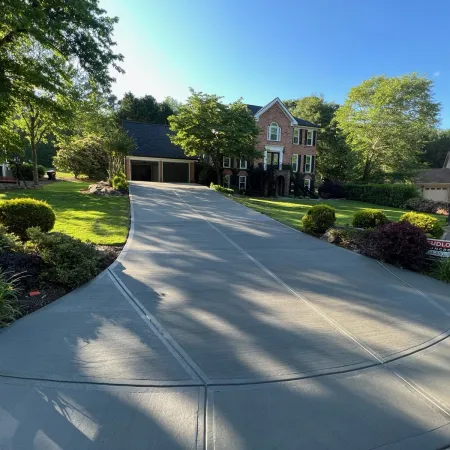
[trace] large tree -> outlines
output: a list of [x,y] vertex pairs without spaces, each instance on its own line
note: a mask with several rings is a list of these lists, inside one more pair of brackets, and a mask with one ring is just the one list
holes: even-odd
[[[2,16],[0,24],[0,122],[5,118],[1,113],[6,111],[13,100],[27,101],[35,96],[36,89],[59,94],[64,81],[65,73],[58,61],[61,57],[78,65],[88,74],[92,81],[108,91],[113,80],[109,70],[111,66],[122,72],[118,64],[123,59],[122,55],[113,52],[113,48],[115,44],[112,39],[113,28],[118,19],[107,16],[106,11],[100,8],[98,0],[0,0],[0,9]],[[27,45],[38,45],[47,51],[46,58],[36,61],[22,49]]]
[[430,140],[425,145],[422,150],[422,159],[429,167],[434,168],[442,168],[446,157],[448,152],[450,152],[450,130],[438,130],[429,138]]
[[254,119],[241,99],[228,105],[224,104],[221,97],[191,90],[191,94],[186,103],[180,106],[177,115],[169,116],[170,129],[176,133],[170,136],[172,142],[182,148],[186,156],[196,156],[209,155],[216,172],[218,185],[221,181],[221,167],[224,156],[252,159],[261,155],[256,149],[256,141],[259,131]]
[[289,100],[283,102],[289,109],[293,115],[320,125],[317,150],[318,154],[316,169],[318,173],[323,179],[339,180],[345,181],[352,178],[354,165],[354,156],[347,144],[344,136],[337,126],[335,115],[336,111],[339,109],[339,105],[333,102],[327,102],[322,96],[312,95],[297,99]]
[[377,76],[365,81],[360,85],[351,89],[343,106],[336,111],[338,125],[346,135],[347,144],[358,154],[358,171],[361,182],[369,182],[381,174],[388,177],[397,174],[407,177],[420,167],[419,156],[427,137],[438,124],[440,105],[434,101],[432,93],[432,81],[415,73],[397,77]]

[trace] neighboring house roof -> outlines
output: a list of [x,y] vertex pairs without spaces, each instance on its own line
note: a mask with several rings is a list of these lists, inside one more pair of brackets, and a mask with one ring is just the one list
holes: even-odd
[[186,156],[180,147],[172,144],[168,135],[173,133],[167,125],[153,124],[124,120],[122,125],[129,135],[135,139],[136,143],[136,149],[132,150],[131,156],[166,158],[187,159],[193,159]]
[[260,106],[247,104],[247,107],[256,119],[276,103],[278,103],[281,108],[290,119],[292,125],[296,125],[308,127],[320,128],[318,125],[300,118],[294,117],[289,111],[279,98],[275,98],[275,99],[265,106],[264,107]]
[[420,172],[415,180],[417,184],[437,184],[441,183],[448,184],[450,183],[450,168],[444,168],[440,169],[434,168],[436,169],[426,169]]

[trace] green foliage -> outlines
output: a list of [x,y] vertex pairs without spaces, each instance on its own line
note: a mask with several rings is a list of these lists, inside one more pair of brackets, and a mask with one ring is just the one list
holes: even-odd
[[441,258],[436,264],[433,273],[434,276],[440,280],[445,282],[450,283],[450,258]]
[[438,130],[433,132],[429,138],[429,142],[426,143],[422,149],[421,159],[425,163],[431,168],[442,168],[444,164],[447,154],[450,150],[450,130]]
[[93,135],[76,138],[62,145],[53,161],[56,169],[66,172],[73,172],[76,178],[81,175],[85,175],[92,179],[105,179],[107,174],[108,162],[108,155],[105,149],[105,142],[100,138]]
[[12,119],[2,124],[0,123],[0,164],[10,161],[15,160],[23,156],[24,150],[26,143],[22,136],[13,129]]
[[121,191],[126,191],[128,188],[128,183],[126,180],[125,174],[121,173],[119,174],[114,176],[111,181],[111,184],[114,189]]
[[337,110],[336,117],[339,128],[345,133],[347,142],[351,149],[358,155],[357,162],[357,168],[358,177],[364,182],[372,181],[376,175],[393,172],[400,172],[406,176],[414,173],[420,166],[419,160],[420,152],[426,138],[438,123],[440,105],[433,100],[432,89],[432,81],[415,73],[403,76],[395,77],[378,76],[365,81],[358,86],[351,89],[343,106]]
[[[33,181],[33,164],[27,163],[22,163],[17,165],[11,165],[11,171],[15,179],[19,178],[20,180],[24,179],[27,181]],[[39,178],[45,177],[45,168],[38,164],[37,169]]]
[[374,228],[380,225],[384,225],[384,224],[388,223],[388,219],[384,212],[380,210],[374,209],[364,209],[359,211],[354,214],[352,225],[358,228]]
[[202,93],[197,93],[191,90],[191,94],[186,103],[179,107],[178,114],[169,117],[170,129],[176,133],[169,136],[173,143],[181,148],[187,156],[196,156],[209,155],[216,172],[216,178],[218,185],[220,181],[220,174],[223,156],[244,158],[250,160],[261,155],[256,149],[256,141],[259,131],[255,121],[245,104],[239,101],[226,105],[222,103],[221,98],[215,95],[209,95]]
[[198,181],[198,183],[206,186],[210,186],[212,183],[213,185],[216,178],[216,173],[214,169],[211,165],[207,164],[202,169],[199,174]]
[[17,300],[17,295],[16,280],[10,277],[8,278],[4,273],[0,272],[0,328],[6,326],[12,322],[20,316],[20,313],[16,306]]
[[418,198],[412,198],[406,201],[404,207],[405,209],[409,209],[415,211],[436,214],[445,215],[449,215],[449,204],[446,202],[439,202],[427,199],[416,197]]
[[27,238],[26,230],[31,227],[39,227],[42,231],[47,232],[53,228],[56,218],[52,208],[46,202],[29,198],[16,198],[10,200],[0,201],[0,224],[4,225],[8,231],[17,235],[23,239]]
[[119,103],[117,114],[118,119],[122,122],[123,119],[156,124],[168,124],[168,117],[174,114],[176,105],[175,100],[170,98],[160,103],[157,102],[153,96],[149,95],[139,98],[134,96],[131,92],[127,92]]
[[41,275],[43,279],[49,281],[60,284],[72,289],[77,287],[85,283],[94,277],[99,273],[99,256],[97,251],[92,244],[86,243],[62,233],[45,233],[37,228],[30,228],[28,231],[29,242],[27,244],[29,251],[37,252],[41,257],[44,262],[44,269]]
[[337,126],[335,115],[340,106],[333,102],[328,102],[321,96],[313,95],[294,100],[283,101],[293,115],[320,125],[320,129],[318,133],[317,150],[316,170],[322,179],[339,180],[344,181],[351,180],[354,174],[355,156],[349,147],[346,142],[345,137]]
[[439,239],[443,235],[444,231],[443,227],[439,220],[436,218],[426,214],[414,212],[409,212],[402,215],[399,220],[401,222],[407,222],[421,229],[425,233],[431,236],[431,237]]
[[117,127],[109,129],[105,138],[105,146],[108,156],[108,174],[110,179],[119,174],[123,173],[124,169],[124,158],[128,155],[136,148],[136,143],[134,138],[128,135],[125,131]]
[[14,252],[22,250],[22,243],[19,237],[12,233],[9,233],[5,226],[0,224],[0,253],[7,253]]
[[360,184],[348,183],[344,185],[344,194],[346,199],[350,200],[354,200],[376,204],[401,208],[409,198],[419,197],[419,193],[414,185],[404,184]]
[[423,266],[428,248],[428,242],[425,233],[420,229],[407,222],[394,222],[379,227],[371,234],[370,241],[370,255],[383,261],[406,268],[414,270],[418,270]]
[[306,214],[302,219],[302,227],[303,231],[310,233],[323,233],[329,228],[334,225],[336,220],[335,209],[328,205],[322,204],[318,204],[309,209]]
[[210,189],[212,189],[224,194],[231,195],[235,194],[234,193],[234,190],[229,188],[222,187],[222,186],[211,183],[210,185]]

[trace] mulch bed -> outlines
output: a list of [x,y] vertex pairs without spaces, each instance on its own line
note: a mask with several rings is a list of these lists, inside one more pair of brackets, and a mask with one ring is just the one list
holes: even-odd
[[[39,274],[43,267],[43,263],[40,256],[32,254],[14,253],[0,253],[0,269],[9,277],[14,277],[17,281],[17,288],[21,294],[18,301],[18,308],[22,315],[26,315],[58,299],[71,291],[64,286],[54,283],[45,282],[41,280]],[[123,246],[115,246],[97,245],[96,247],[100,255],[100,270],[104,270],[116,260]]]

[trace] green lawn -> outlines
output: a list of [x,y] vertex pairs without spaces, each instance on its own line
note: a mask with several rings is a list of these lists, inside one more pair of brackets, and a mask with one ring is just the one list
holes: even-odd
[[[277,200],[258,198],[241,198],[233,197],[234,200],[289,226],[297,229],[301,229],[301,219],[309,208],[320,203],[324,203],[334,207],[336,210],[336,225],[350,225],[355,212],[365,208],[371,208],[383,210],[389,219],[396,222],[406,210],[360,202],[347,200],[335,200],[291,199],[281,199]],[[435,215],[445,226],[447,217]]]
[[91,241],[92,243],[109,245],[122,244],[126,241],[129,224],[129,197],[104,197],[79,193],[80,189],[85,189],[90,184],[85,182],[68,182],[62,181],[49,184],[40,189],[0,191],[0,200],[22,197],[29,197],[47,201],[54,209],[56,216],[54,231],[60,231],[85,241]]

